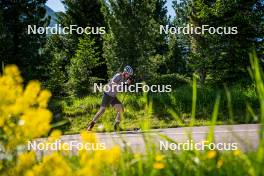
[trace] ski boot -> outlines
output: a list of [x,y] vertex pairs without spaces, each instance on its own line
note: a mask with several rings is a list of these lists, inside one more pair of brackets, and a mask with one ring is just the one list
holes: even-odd
[[114,131],[116,132],[124,130],[120,127],[120,122],[115,122],[114,127]]
[[87,129],[87,131],[91,131],[95,124],[95,122],[91,121],[88,126]]

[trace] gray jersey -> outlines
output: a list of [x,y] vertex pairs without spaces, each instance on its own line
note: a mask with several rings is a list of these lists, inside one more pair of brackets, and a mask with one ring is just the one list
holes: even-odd
[[115,74],[113,78],[109,81],[108,86],[109,86],[109,90],[105,91],[106,94],[112,97],[115,97],[117,93],[118,86],[116,85],[121,85],[126,83],[127,80],[122,76],[122,73],[118,73],[116,74]]

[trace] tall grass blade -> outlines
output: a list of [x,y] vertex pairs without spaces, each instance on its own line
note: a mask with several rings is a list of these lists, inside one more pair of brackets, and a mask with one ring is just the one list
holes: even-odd
[[227,105],[229,117],[228,121],[231,123],[233,122],[233,116],[234,118],[232,104],[231,95],[230,91],[229,91],[227,86],[226,85],[225,83],[224,87],[227,99]]
[[259,145],[258,150],[257,159],[259,163],[262,163],[264,158],[264,86],[262,76],[262,70],[261,70],[257,56],[255,52],[254,52],[250,54],[251,72],[253,74],[253,78],[255,82],[259,100],[260,106],[260,123],[259,140]]
[[176,112],[171,108],[170,107],[167,111],[170,115],[171,113],[171,115],[175,120],[177,124],[177,125],[182,126],[183,126],[183,122],[182,121]]
[[193,89],[192,102],[192,106],[191,119],[190,126],[193,126],[195,122],[196,105],[197,97],[197,81],[195,76],[193,76]]
[[220,95],[218,95],[215,102],[214,107],[214,108],[212,116],[211,124],[210,129],[207,140],[209,141],[209,143],[213,142],[214,138],[214,131],[217,119],[219,109],[220,101],[220,97],[221,99]]

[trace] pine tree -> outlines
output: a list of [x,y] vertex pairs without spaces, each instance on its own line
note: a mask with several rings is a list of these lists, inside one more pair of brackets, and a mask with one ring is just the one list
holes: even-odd
[[183,49],[184,48],[181,48],[180,40],[174,35],[170,35],[169,42],[169,50],[166,62],[167,73],[185,73],[186,71],[186,58],[184,58]]
[[[190,37],[187,35],[183,34],[179,34],[175,35],[176,34],[170,34],[169,37],[169,52],[167,57],[166,66],[167,64],[168,73],[188,73],[187,70],[188,70],[187,66],[188,58],[190,51]],[[190,2],[190,0],[186,0],[184,1],[173,1],[173,7],[175,11],[175,17],[170,24],[171,27],[184,27],[188,22],[189,11],[188,6]]]
[[45,57],[50,59],[50,61],[45,71],[48,75],[48,79],[44,82],[44,86],[48,89],[52,91],[54,97],[55,96],[66,96],[67,94],[66,88],[66,84],[68,80],[67,65],[68,67],[70,58],[67,58],[66,52],[63,50],[62,46],[58,46],[65,44],[60,35],[51,35],[47,40],[46,46],[44,48]]
[[[105,27],[105,30],[107,30],[107,25],[105,22],[103,14],[101,11],[101,7],[102,5],[100,0],[78,0],[74,1],[70,0],[62,0],[66,10],[65,13],[60,13],[58,16],[58,23],[68,27],[71,25],[76,25],[83,28],[90,27],[98,28],[101,27]],[[105,62],[105,58],[103,58],[102,54],[103,42],[102,35],[98,34],[90,34],[91,39],[94,41],[99,53],[101,63],[99,67],[93,71],[93,75],[99,77],[103,78],[107,78],[107,70]],[[63,38],[65,45],[62,46],[66,52],[68,59],[74,56],[76,52],[80,38],[83,38],[84,33],[82,35],[75,33],[69,35],[65,35]]]
[[[6,36],[5,38],[6,32],[6,30],[4,24],[3,17],[3,13],[1,8],[0,10],[0,53],[4,53],[6,44],[5,41],[6,43]],[[6,61],[7,63],[6,55],[0,54],[0,61],[1,67]],[[2,71],[1,69],[0,72]]]
[[[81,67],[81,70],[89,70],[89,73],[86,73],[85,78],[80,78],[86,80],[79,80],[79,81],[88,85],[90,81],[91,81],[89,77],[95,77],[105,79],[107,78],[107,70],[105,62],[105,58],[103,58],[102,49],[103,42],[102,35],[98,34],[91,34],[87,37],[84,32],[84,34],[77,34],[74,30],[73,34],[59,35],[53,35],[49,37],[48,42],[46,46],[46,52],[52,59],[48,69],[50,73],[49,81],[45,84],[54,91],[56,95],[66,95],[69,93],[72,95],[77,95],[84,94],[84,90],[89,91],[88,87],[84,87],[77,81],[78,77],[76,67],[81,62],[87,61],[87,63],[92,62],[94,58],[99,58],[98,63],[91,69],[91,65],[87,64],[83,64]],[[82,28],[91,27],[105,27],[107,31],[107,25],[104,20],[104,17],[101,11],[101,4],[100,0],[78,0],[74,1],[70,0],[64,0],[63,3],[65,7],[66,11],[58,13],[58,24],[60,24],[64,27],[70,27],[70,25],[75,25]],[[84,46],[84,42],[88,42],[87,47],[94,46],[93,50],[88,50],[86,52],[84,48],[79,47]],[[57,82],[58,86],[54,86],[53,82]],[[94,56],[90,55],[92,54],[97,54]],[[93,59],[90,61],[86,59]],[[91,54],[87,53],[91,51]],[[88,58],[84,58],[85,55]],[[76,86],[80,84],[80,87]]]
[[75,55],[71,60],[68,70],[69,79],[67,85],[68,90],[72,95],[80,97],[81,96],[85,95],[91,91],[92,90],[89,90],[96,81],[98,81],[98,78],[92,76],[92,71],[99,63],[100,57],[99,59],[99,54],[95,46],[95,42],[94,41],[90,39],[89,35],[85,35],[84,39],[80,39],[80,41],[78,45],[78,48]]
[[35,25],[39,27],[47,26],[49,22],[47,17],[46,12],[44,7],[46,0],[42,0],[28,1],[22,0],[24,1],[0,1],[0,11],[2,11],[2,28],[6,29],[4,30],[1,38],[4,43],[1,43],[0,53],[1,57],[4,56],[3,61],[7,64],[17,64],[22,71],[23,75],[26,79],[40,79],[41,69],[41,63],[43,58],[41,57],[40,48],[42,48],[45,43],[45,35],[29,35],[27,32],[28,25]]
[[166,16],[166,10],[164,7],[165,1],[147,1],[137,0],[133,1],[123,0],[110,0],[104,7],[105,16],[110,28],[109,32],[104,37],[104,55],[107,60],[108,67],[110,75],[117,71],[124,66],[129,64],[134,67],[138,78],[142,80],[150,78],[156,72],[159,67],[159,63],[164,53],[167,52],[168,48],[165,35],[159,35],[159,25],[166,24],[168,20]]

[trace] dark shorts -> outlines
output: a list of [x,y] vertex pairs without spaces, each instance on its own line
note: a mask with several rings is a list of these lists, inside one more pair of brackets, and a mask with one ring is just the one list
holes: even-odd
[[102,100],[101,107],[107,107],[110,103],[112,107],[113,106],[117,104],[121,104],[121,103],[116,97],[112,97],[108,95],[105,93],[104,92]]

